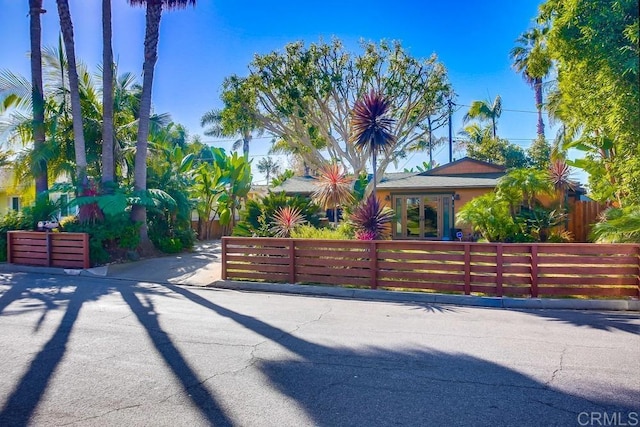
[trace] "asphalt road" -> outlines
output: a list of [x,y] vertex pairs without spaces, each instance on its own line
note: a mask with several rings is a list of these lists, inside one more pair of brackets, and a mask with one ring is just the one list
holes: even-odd
[[0,273],[0,426],[24,425],[169,426],[226,425],[243,426],[386,426],[390,425],[443,426],[541,426],[602,425],[602,419],[617,420],[619,425],[640,420],[640,321],[637,314],[539,310],[525,311],[409,303],[393,303],[204,289],[84,277],[47,276],[29,273]]

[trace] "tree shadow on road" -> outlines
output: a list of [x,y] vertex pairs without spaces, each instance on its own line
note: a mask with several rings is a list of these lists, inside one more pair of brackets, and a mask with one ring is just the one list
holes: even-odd
[[640,335],[640,318],[637,313],[611,312],[582,311],[570,310],[548,310],[539,309],[535,310],[514,310],[530,315],[542,317],[557,322],[569,324],[576,326],[601,330],[606,331],[621,331],[637,335]]
[[394,349],[375,347],[358,349],[331,347],[307,341],[254,317],[239,313],[216,304],[184,288],[168,285],[168,288],[197,304],[227,318],[277,344],[299,357],[291,360],[268,360],[259,358],[255,364],[277,390],[295,400],[317,425],[574,425],[580,412],[588,411],[631,411],[640,397],[640,393],[620,387],[605,398],[575,396],[552,387],[553,376],[542,382],[490,361],[459,353],[449,353],[423,348]]
[[[42,279],[30,282],[16,274],[12,287],[0,295],[0,316],[7,316],[5,312],[12,302],[37,297],[42,303],[44,311],[65,310],[59,325],[51,337],[34,358],[24,374],[17,382],[0,413],[0,425],[25,425],[29,423],[65,354],[74,325],[84,304],[118,291],[144,329],[154,346],[197,409],[212,425],[234,425],[234,420],[225,412],[211,386],[207,385],[160,324],[152,296],[160,295],[164,298],[183,298],[209,310],[212,315],[228,318],[297,356],[288,360],[260,358],[260,351],[254,352],[253,364],[268,380],[272,387],[295,402],[316,425],[549,425],[575,425],[580,412],[638,410],[639,391],[615,387],[590,395],[576,396],[558,389],[554,382],[555,372],[546,379],[537,380],[494,362],[455,352],[450,353],[414,346],[393,349],[373,346],[358,348],[331,346],[308,341],[258,318],[226,308],[182,287],[172,285],[145,286],[123,282],[114,287],[105,286],[97,279],[81,286],[70,280]],[[26,306],[25,311],[38,309]]]
[[[64,314],[57,328],[51,337],[37,354],[7,399],[0,413],[0,426],[9,425],[27,425],[44,395],[57,368],[64,358],[72,331],[84,303],[97,300],[101,297],[113,292],[119,292],[149,336],[156,349],[173,372],[174,376],[182,383],[185,393],[213,425],[232,425],[218,404],[176,347],[167,333],[160,327],[154,307],[149,297],[152,293],[171,298],[166,289],[159,287],[141,287],[133,283],[122,283],[116,288],[105,287],[99,280],[83,285],[73,284],[57,279],[49,279],[27,280],[19,275],[14,275],[12,286],[0,296],[0,316],[7,316],[3,311],[14,302],[21,301],[14,314],[23,314],[40,309],[44,312],[36,324],[39,326],[48,312],[55,310],[64,310]],[[35,299],[41,303],[35,304],[27,301]],[[144,304],[136,294],[142,294]]]
[[172,371],[176,379],[180,381],[185,393],[212,425],[227,426],[233,425],[209,390],[203,384],[201,380],[175,345],[170,337],[161,327],[152,301],[146,296],[143,303],[135,293],[136,289],[125,286],[119,289],[122,297],[129,306],[153,343],[157,351]]
[[26,304],[22,306],[21,313],[42,309],[43,312],[36,324],[36,331],[40,326],[49,311],[64,309],[64,314],[57,328],[51,337],[37,354],[24,374],[6,401],[0,413],[0,425],[27,425],[44,393],[55,371],[66,353],[68,341],[83,304],[88,301],[94,301],[113,290],[104,286],[85,286],[61,284],[56,279],[39,279],[34,282],[16,274],[14,285],[0,297],[0,315],[5,315],[4,310],[12,303],[20,300],[33,299],[40,301],[43,305]]

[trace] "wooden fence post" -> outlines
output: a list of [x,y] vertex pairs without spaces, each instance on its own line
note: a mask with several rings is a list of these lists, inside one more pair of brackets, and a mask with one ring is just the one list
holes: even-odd
[[45,233],[46,245],[47,266],[51,268],[52,260],[52,244],[51,233],[48,229]]
[[499,298],[503,296],[503,248],[502,243],[497,243],[496,246],[496,294]]
[[637,284],[638,298],[640,298],[640,246],[639,244],[636,248],[637,256],[638,267],[637,274]]
[[470,295],[471,291],[471,274],[470,244],[465,242],[464,247],[464,258],[465,270],[464,289],[465,295]]
[[227,280],[227,244],[228,242],[226,237],[222,237],[221,254],[221,264],[222,262],[221,271],[221,279],[223,280]]
[[90,252],[89,235],[88,233],[84,233],[83,238],[83,260],[84,268],[86,269],[91,267],[90,258]]
[[370,284],[371,289],[377,289],[378,266],[377,251],[377,243],[375,240],[371,240],[369,248],[370,266],[371,283]]
[[295,262],[295,240],[290,238],[289,243],[289,283],[294,284],[296,283]]
[[7,259],[8,263],[12,263],[13,262],[12,257],[13,253],[12,246],[12,237],[13,233],[10,231],[8,232],[7,233]]
[[535,244],[531,244],[531,259],[530,257],[531,265],[531,288],[530,290],[532,298],[538,298],[538,246]]

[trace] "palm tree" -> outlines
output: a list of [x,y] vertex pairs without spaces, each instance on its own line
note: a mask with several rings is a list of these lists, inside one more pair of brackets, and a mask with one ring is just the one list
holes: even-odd
[[503,198],[509,200],[512,204],[519,201],[526,200],[529,210],[533,209],[533,203],[535,196],[540,194],[551,195],[553,191],[553,187],[549,174],[545,171],[532,168],[520,168],[511,170],[508,174],[500,178],[497,185],[497,192],[499,196],[508,196]]
[[428,152],[429,158],[429,162],[422,162],[430,167],[426,168],[428,169],[433,168],[434,164],[433,155],[433,150],[437,147],[443,145],[447,140],[445,137],[433,138],[430,133],[428,140],[422,139],[418,140],[407,146],[406,151],[415,153],[422,152]]
[[102,7],[103,47],[102,81],[102,102],[103,112],[102,135],[102,184],[113,183],[115,172],[114,143],[114,72],[112,42],[111,9],[111,0],[102,0]]
[[[30,55],[31,63],[31,89],[33,120],[33,131],[34,148],[39,151],[45,143],[44,110],[44,95],[42,65],[41,38],[41,14],[46,12],[42,7],[42,0],[29,0],[30,12],[30,35],[31,51]],[[35,177],[35,184],[36,196],[48,190],[48,178],[46,161],[39,161],[37,167],[38,172]]]
[[317,190],[311,196],[315,203],[325,208],[332,208],[334,213],[334,225],[337,225],[338,219],[338,207],[343,204],[350,203],[354,198],[351,192],[351,179],[347,178],[345,168],[336,163],[322,165],[320,173],[316,181]]
[[[159,28],[163,6],[172,9],[183,8],[190,4],[195,5],[196,0],[129,0],[130,5],[146,5],[146,13],[142,93],[140,102],[139,121],[136,148],[134,174],[134,190],[139,192],[146,191],[147,166],[146,162],[151,108],[151,99],[154,69],[157,58],[157,49],[159,34]],[[143,251],[150,249],[150,244],[146,222],[146,207],[141,205],[134,205],[130,214],[133,221],[141,223],[140,231],[141,247]]]
[[372,90],[371,92],[355,102],[352,112],[351,123],[351,141],[357,150],[370,152],[372,157],[373,183],[373,194],[376,195],[376,189],[377,179],[376,175],[377,161],[377,153],[382,152],[388,155],[391,151],[396,141],[392,130],[395,120],[387,116],[389,109],[390,103],[383,95]]
[[468,111],[463,118],[463,122],[466,123],[473,119],[478,119],[482,121],[487,120],[492,122],[492,135],[494,139],[497,137],[497,119],[501,116],[502,110],[501,96],[497,95],[492,104],[489,100],[480,101],[480,100],[473,101]]
[[542,87],[544,78],[548,75],[551,67],[551,62],[545,41],[548,30],[548,27],[534,27],[518,37],[516,41],[517,45],[510,51],[510,56],[513,61],[513,66],[516,71],[521,74],[525,81],[534,89],[535,95],[536,108],[538,113],[537,134],[544,138],[544,124],[542,115],[543,99]]
[[219,138],[222,137],[233,137],[239,134],[241,138],[235,141],[232,146],[232,150],[236,151],[242,146],[243,156],[248,159],[249,153],[250,143],[253,137],[254,132],[260,132],[263,131],[253,124],[249,124],[244,118],[235,118],[234,123],[227,123],[224,118],[224,112],[217,109],[212,109],[203,115],[201,119],[201,126],[211,125],[203,134]]
[[266,178],[266,183],[268,187],[269,184],[271,176],[277,176],[280,171],[280,166],[278,162],[274,161],[272,157],[268,156],[268,157],[262,159],[257,163],[257,168],[259,172],[265,174]]
[[57,0],[58,11],[59,15],[61,30],[64,42],[68,66],[67,70],[69,82],[69,90],[71,103],[73,126],[75,158],[78,182],[83,188],[87,183],[87,175],[86,177],[87,164],[82,115],[79,90],[79,81],[76,63],[74,42],[73,27],[69,7],[68,0]]

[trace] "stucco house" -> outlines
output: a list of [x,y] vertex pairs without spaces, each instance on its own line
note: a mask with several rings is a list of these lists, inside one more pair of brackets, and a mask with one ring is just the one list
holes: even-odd
[[[451,240],[456,238],[455,217],[456,210],[475,197],[491,191],[495,188],[498,179],[506,173],[505,167],[465,157],[451,163],[420,173],[386,173],[377,186],[377,197],[396,212],[396,221],[392,228],[392,239],[412,239]],[[284,191],[288,194],[296,194],[310,196],[316,188],[314,177],[293,177],[271,190],[276,192]],[[471,230],[461,230],[466,238]]]
[[[33,182],[17,182],[12,167],[0,167],[0,216],[4,215],[11,210],[20,211],[25,207],[29,206],[34,203],[35,194],[34,193]],[[76,206],[67,206],[74,196],[73,193],[50,192],[49,196],[51,200],[58,201],[60,205],[60,209],[56,214],[58,218],[76,214],[78,209]],[[55,182],[60,183],[69,182],[63,176]]]
[[6,167],[0,167],[0,215],[5,215],[8,211],[13,210],[20,211],[26,202],[20,188],[17,188],[12,168]]
[[[461,232],[464,239],[468,241],[472,230],[468,228],[457,229],[455,223],[455,214],[467,203],[474,198],[494,190],[500,177],[506,174],[506,169],[502,166],[466,157],[422,173],[386,173],[377,186],[377,197],[388,207],[392,208],[396,214],[395,222],[392,226],[392,239],[453,240],[458,238],[457,233]],[[584,196],[586,190],[578,185],[575,189],[569,190],[567,195],[569,210],[567,228],[577,243],[587,241],[591,225],[596,222],[599,214],[605,208],[596,202],[590,201]],[[271,191],[309,196],[316,190],[315,177],[292,177]],[[547,204],[550,200],[541,200]]]

